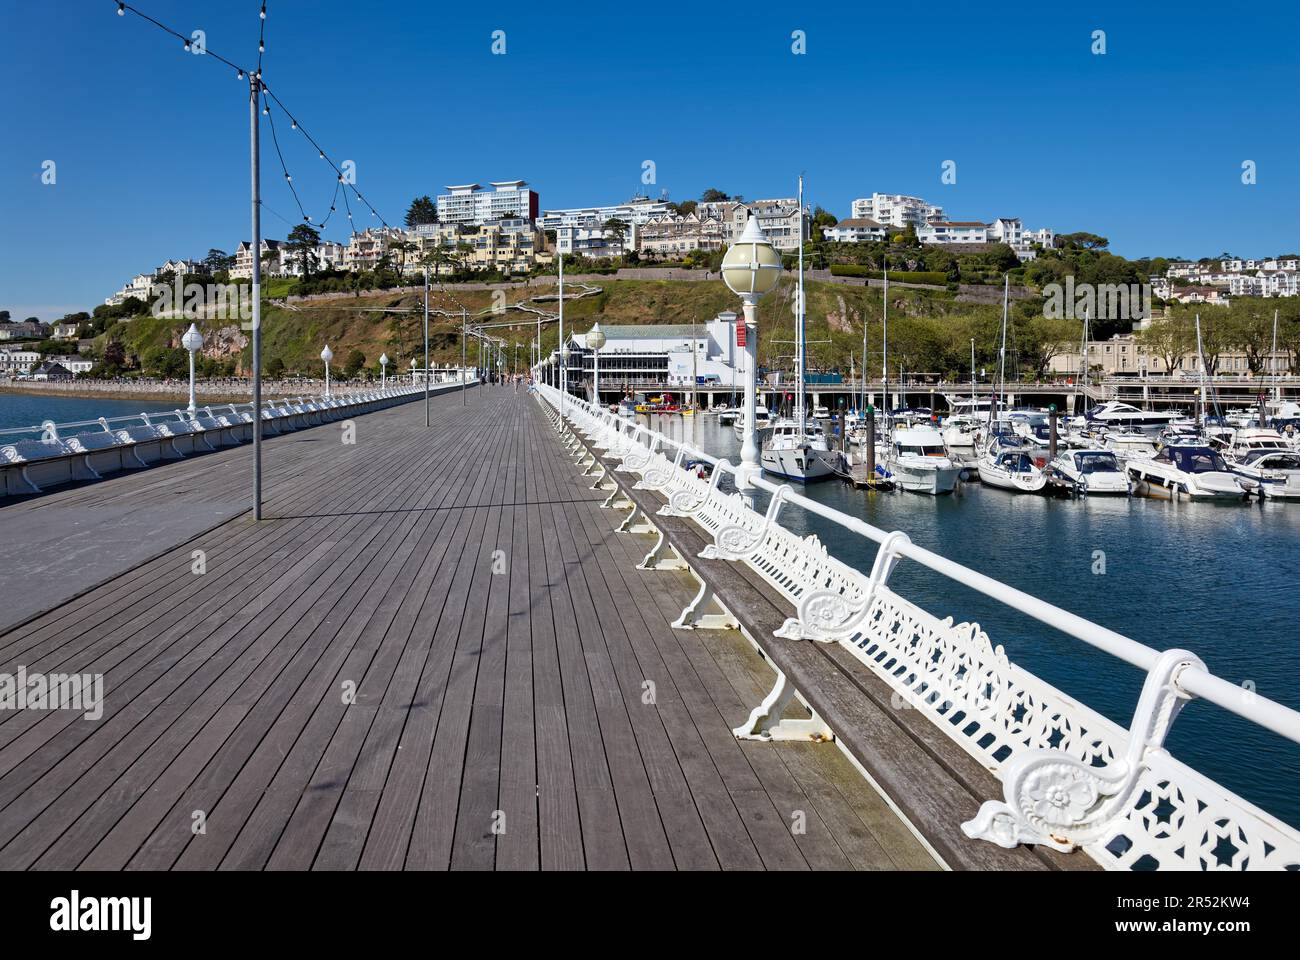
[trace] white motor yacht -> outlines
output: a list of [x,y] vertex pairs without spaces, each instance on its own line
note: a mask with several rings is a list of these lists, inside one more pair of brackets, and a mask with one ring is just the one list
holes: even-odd
[[1118,401],[1109,401],[1097,405],[1086,411],[1085,418],[1090,424],[1130,432],[1144,432],[1157,434],[1181,415],[1176,412],[1160,412],[1144,410],[1132,405]]
[[1224,453],[1228,460],[1238,460],[1253,453],[1264,452],[1291,452],[1291,447],[1281,433],[1276,430],[1256,427],[1239,429],[1234,435],[1232,441]]
[[1130,481],[1114,452],[1104,449],[1095,448],[1091,449],[1069,449],[1061,452],[1049,465],[1054,476],[1078,493],[1089,495],[1126,495],[1130,493]]
[[[771,415],[768,409],[762,402],[756,404],[755,418],[757,431],[764,431],[772,425]],[[743,440],[744,434],[744,413],[742,409],[737,412],[733,427],[736,437]]]
[[973,452],[978,444],[983,420],[972,414],[954,414],[946,419],[943,423],[942,437],[947,448],[953,452]]
[[961,467],[949,457],[941,433],[929,425],[894,430],[891,443],[886,453],[885,467],[903,490],[934,495],[952,493],[961,475]]
[[1119,432],[1105,432],[1101,439],[1101,447],[1115,454],[1122,462],[1132,457],[1153,457],[1159,452],[1159,445],[1153,437],[1145,433]]
[[1168,445],[1151,457],[1131,457],[1125,463],[1126,472],[1134,482],[1134,493],[1164,499],[1223,500],[1240,499],[1257,488],[1257,483],[1235,473],[1220,453],[1208,445]]
[[1265,499],[1300,500],[1300,454],[1287,448],[1282,450],[1263,449],[1250,452],[1231,462],[1233,471],[1254,484]]

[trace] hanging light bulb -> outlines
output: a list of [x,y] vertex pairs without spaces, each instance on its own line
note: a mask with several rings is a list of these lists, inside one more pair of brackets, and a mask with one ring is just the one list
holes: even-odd
[[285,179],[291,183],[292,179],[291,175],[286,172],[285,175]]
[[184,49],[188,51],[190,48],[190,42],[187,38],[183,43]]
[[263,115],[268,115],[269,117],[269,106],[264,106],[262,111]]
[[244,75],[242,69],[237,69],[237,79],[243,80]]
[[265,20],[266,18],[266,5],[262,4],[260,15],[260,19]]
[[296,120],[292,120],[291,123],[291,129],[292,129],[296,130],[297,128]]
[[321,159],[325,159],[325,155],[323,151],[319,151],[319,156]]
[[124,16],[125,10],[125,3],[119,1],[118,5],[117,14],[120,16]]
[[312,218],[308,215],[304,215],[304,221],[310,223]]
[[263,42],[259,40],[259,53],[263,53],[265,49],[264,42]]

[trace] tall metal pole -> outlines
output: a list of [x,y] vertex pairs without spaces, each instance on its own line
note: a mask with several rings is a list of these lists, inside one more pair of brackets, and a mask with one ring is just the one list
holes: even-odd
[[425,264],[424,273],[424,295],[423,318],[424,352],[424,389],[425,426],[430,427],[430,411],[429,407],[430,397],[429,374],[430,359],[429,354],[429,268]]
[[563,258],[562,254],[558,254],[558,306],[559,337],[558,346],[560,362],[560,391],[559,414],[562,421],[564,414],[564,401],[567,390],[567,375],[564,353],[564,289]]
[[466,311],[462,307],[462,356],[461,375],[462,397],[463,406],[467,404],[466,393],[466,375],[467,353],[467,338]]
[[759,470],[759,451],[756,416],[757,396],[757,307],[758,295],[749,293],[742,296],[742,322],[745,326],[745,394],[743,412],[743,434],[741,461],[745,468],[745,485],[749,486],[749,477]]
[[798,256],[798,295],[796,325],[797,387],[798,391],[796,413],[801,441],[806,437],[807,431],[805,399],[805,365],[806,361],[805,346],[805,321],[803,259],[804,252],[803,241],[804,224],[803,191],[803,178],[801,174],[798,180],[798,206],[800,218]]
[[251,234],[252,272],[251,276],[252,326],[253,406],[254,410],[253,439],[254,474],[253,485],[253,516],[255,521],[262,520],[262,407],[261,384],[261,330],[260,205],[260,159],[259,120],[260,76],[250,75],[251,210]]

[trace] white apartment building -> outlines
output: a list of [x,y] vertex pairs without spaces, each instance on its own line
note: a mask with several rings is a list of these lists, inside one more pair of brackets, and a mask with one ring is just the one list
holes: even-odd
[[516,218],[536,220],[538,215],[538,194],[528,188],[525,180],[490,182],[491,191],[483,191],[479,183],[447,186],[448,193],[436,198],[439,221],[446,223],[481,224],[489,221]]
[[950,222],[935,220],[917,228],[917,238],[923,244],[985,244],[990,242],[990,230],[988,224],[978,221],[954,221]]
[[106,305],[115,306],[122,304],[127,299],[133,298],[148,302],[152,297],[152,288],[158,281],[156,274],[150,273],[137,275],[129,281],[116,293],[105,300]]
[[724,224],[715,217],[701,216],[694,211],[684,216],[673,214],[653,219],[640,228],[637,238],[638,250],[660,256],[675,256],[699,250],[714,251],[723,249],[727,242]]
[[[261,275],[267,277],[282,275],[284,271],[284,256],[283,241],[263,238],[260,243],[260,253]],[[235,252],[235,265],[229,272],[230,279],[252,279],[253,260],[250,241],[241,241]]]
[[597,226],[588,227],[569,225],[555,227],[556,239],[556,253],[566,256],[579,256],[595,259],[621,257],[627,251],[637,249],[640,239],[637,224],[629,224],[622,236],[612,229],[607,230]]
[[76,374],[89,373],[94,366],[94,361],[88,358],[71,355],[61,355],[59,356],[52,356],[51,359],[59,363],[72,374]]
[[988,224],[990,242],[1005,243],[1013,247],[1025,247],[1025,233],[1022,222],[1019,218],[996,218],[992,223]]
[[39,363],[41,356],[40,351],[24,350],[0,350],[0,373],[10,376],[27,373],[33,367]]
[[886,236],[886,229],[884,225],[870,218],[850,218],[839,222],[833,227],[825,228],[824,233],[825,239],[834,242],[856,243],[863,242],[883,241]]
[[[761,228],[775,249],[784,253],[795,252],[799,245],[799,225],[800,221],[797,198],[777,198],[748,201],[722,201],[700,202],[694,212],[702,219],[712,218],[721,222],[725,244],[731,244],[741,235],[750,216],[757,217]],[[805,205],[803,223],[805,241],[811,237],[811,210]]]
[[589,230],[600,229],[609,219],[617,219],[633,225],[642,225],[655,218],[672,215],[675,211],[672,204],[666,200],[655,200],[638,196],[623,204],[589,207],[546,210],[537,220],[538,228],[544,230],[557,230],[562,227],[574,227]]
[[871,197],[856,199],[852,202],[851,219],[872,219],[885,225],[903,229],[910,225],[919,229],[931,220],[942,220],[944,208],[930,203],[919,197],[873,193]]
[[372,270],[385,255],[390,255],[392,245],[405,240],[405,232],[399,228],[387,227],[369,228],[362,232],[352,234],[343,259],[347,269],[358,272]]

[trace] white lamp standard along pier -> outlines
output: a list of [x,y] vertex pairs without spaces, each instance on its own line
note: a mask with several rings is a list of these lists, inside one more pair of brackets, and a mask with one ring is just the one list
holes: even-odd
[[597,407],[600,407],[599,379],[599,351],[607,342],[606,336],[600,328],[599,323],[594,323],[586,339],[587,346],[593,351],[593,383],[594,401]]
[[756,422],[757,379],[757,305],[759,300],[774,287],[780,278],[781,266],[780,257],[762,231],[756,218],[751,215],[741,236],[723,257],[722,274],[726,285],[743,300],[743,325],[737,328],[738,342],[742,331],[745,351],[745,376],[744,435],[741,454],[741,468],[737,473],[737,484],[742,487],[748,486],[752,475],[759,471],[759,452]]
[[192,323],[189,329],[182,337],[182,345],[189,353],[189,401],[187,409],[188,415],[192,419],[196,416],[197,406],[196,408],[195,353],[203,346],[204,340],[195,323]]
[[381,365],[381,390],[386,390],[386,369],[389,359],[385,353],[382,353],[379,361]]
[[330,363],[333,358],[333,353],[327,344],[320,354],[321,359],[324,361],[325,369],[325,382],[324,399],[330,399]]

